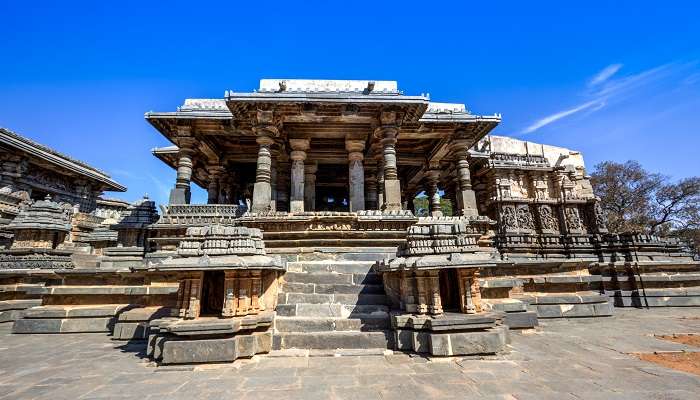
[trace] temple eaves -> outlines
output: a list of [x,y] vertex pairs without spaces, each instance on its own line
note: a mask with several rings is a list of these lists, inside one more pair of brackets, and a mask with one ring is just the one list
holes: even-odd
[[93,167],[84,162],[72,158],[68,156],[20,135],[8,129],[0,127],[0,145],[10,147],[16,151],[20,151],[41,159],[61,169],[67,170],[92,180],[97,181],[105,185],[109,191],[126,192],[126,187],[113,180],[108,174]]

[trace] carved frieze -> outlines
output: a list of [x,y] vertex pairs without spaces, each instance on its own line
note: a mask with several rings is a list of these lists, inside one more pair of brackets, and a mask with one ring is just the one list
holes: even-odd
[[568,206],[564,208],[564,217],[567,229],[570,232],[576,233],[580,233],[584,231],[583,223],[580,216],[578,208],[574,206]]
[[559,231],[559,222],[557,217],[551,206],[543,204],[538,206],[537,211],[538,211],[539,225],[543,233],[553,233]]
[[518,205],[516,210],[517,218],[517,223],[520,230],[525,230],[534,231],[535,227],[533,217],[529,207],[526,203]]
[[507,204],[501,206],[501,211],[500,220],[502,228],[506,231],[517,231],[518,227],[517,222],[516,209],[514,205]]

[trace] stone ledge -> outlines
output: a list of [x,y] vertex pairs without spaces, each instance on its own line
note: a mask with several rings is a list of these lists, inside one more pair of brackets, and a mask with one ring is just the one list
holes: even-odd
[[[681,282],[700,281],[700,274],[686,273],[688,274],[641,274],[641,281],[648,282]],[[625,274],[620,274],[615,276],[603,276],[602,281],[607,283],[610,282],[618,282],[639,281],[639,275],[635,274],[632,278]]]
[[102,333],[110,332],[115,318],[101,318],[87,318],[55,319],[46,318],[38,319],[29,319],[23,318],[15,321],[13,327],[13,333],[18,334],[45,334],[68,333]]
[[40,306],[28,309],[23,312],[23,318],[28,319],[47,319],[80,318],[107,317],[115,317],[121,311],[131,306],[128,304],[112,304],[110,305],[97,305],[75,306],[62,306],[58,305]]
[[411,351],[418,353],[427,353],[434,356],[453,356],[462,355],[495,354],[505,350],[508,340],[508,328],[504,326],[495,326],[486,330],[462,332],[447,332],[441,333],[399,329],[395,333],[396,350]]
[[106,285],[94,286],[57,286],[37,287],[26,290],[28,294],[41,295],[129,295],[133,296],[144,295],[169,295],[177,293],[179,286],[128,286]]
[[19,310],[24,310],[32,307],[36,307],[41,305],[42,301],[41,299],[20,299],[18,300],[6,300],[0,301],[0,311]]
[[700,296],[670,296],[662,297],[643,296],[611,296],[610,300],[614,305],[616,307],[635,307],[639,308],[654,307],[700,307]]
[[601,295],[601,294],[593,292],[579,292],[575,293],[538,294],[526,294],[518,298],[527,303],[534,305],[549,305],[572,304],[604,303],[608,301],[607,297]]
[[574,304],[552,304],[534,305],[533,307],[537,314],[538,318],[548,318],[599,317],[612,316],[613,312],[613,308],[612,304],[608,302],[602,303]]
[[269,353],[272,348],[272,332],[254,332],[248,335],[239,335],[230,338],[194,340],[165,340],[159,345],[162,347],[161,356],[157,361],[164,365],[173,364],[232,362],[239,358],[248,358],[260,353]]
[[169,333],[178,336],[194,336],[217,335],[232,335],[240,331],[271,327],[275,313],[267,311],[256,315],[251,315],[242,317],[221,319],[217,318],[200,318],[192,320],[188,320],[178,319],[174,320],[168,319],[154,320],[154,325],[157,325],[159,333]]

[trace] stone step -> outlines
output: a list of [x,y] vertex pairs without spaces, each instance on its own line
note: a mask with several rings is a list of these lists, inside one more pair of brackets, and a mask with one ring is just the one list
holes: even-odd
[[381,276],[372,272],[366,273],[352,273],[324,272],[311,273],[305,272],[287,272],[283,275],[285,282],[292,283],[303,283],[326,284],[382,284],[382,280]]
[[[392,238],[390,246],[381,246],[380,241],[375,240],[379,246],[365,247],[358,246],[348,247],[331,247],[327,246],[317,247],[302,247],[296,246],[292,247],[284,246],[272,246],[267,249],[267,254],[282,254],[289,262],[302,261],[376,261],[395,256],[397,250],[394,244],[397,240]],[[266,244],[270,241],[266,240]]]
[[301,332],[305,333],[314,332],[341,331],[353,331],[357,332],[364,331],[373,331],[390,329],[390,322],[388,313],[378,313],[365,315],[359,314],[350,318],[322,317],[277,317],[275,320],[275,327],[278,332]]
[[356,305],[384,305],[388,304],[385,294],[317,294],[295,293],[279,293],[278,300],[278,304],[333,304]]
[[291,283],[287,282],[281,287],[281,291],[286,293],[329,294],[384,294],[384,289],[382,284],[326,284],[302,283]]
[[286,272],[283,277],[286,282],[295,283],[304,283],[327,284],[353,284],[353,274],[327,273],[319,273],[315,274],[298,272]]
[[298,349],[358,349],[381,348],[386,349],[393,348],[393,335],[391,331],[353,332],[331,331],[329,332],[295,333],[296,332],[281,332],[274,335],[273,342],[273,349],[278,350],[297,348]]
[[370,272],[373,268],[376,262],[372,261],[304,261],[302,262],[289,262],[287,265],[287,270],[294,272],[306,272],[310,273],[325,272],[352,273],[357,273],[364,274]]
[[389,307],[385,305],[361,305],[323,304],[305,304],[278,304],[276,308],[277,316],[298,317],[335,317],[350,318],[356,315],[386,313],[389,311]]

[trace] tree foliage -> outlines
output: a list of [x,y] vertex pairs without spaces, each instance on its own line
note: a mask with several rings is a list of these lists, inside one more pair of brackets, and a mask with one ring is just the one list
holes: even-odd
[[617,163],[608,161],[596,165],[591,179],[595,194],[601,199],[601,206],[607,215],[609,229],[614,232],[637,231],[663,235],[675,235],[698,242],[700,229],[700,177],[691,177],[674,182],[668,176],[647,172],[637,161],[628,161],[624,163]]

